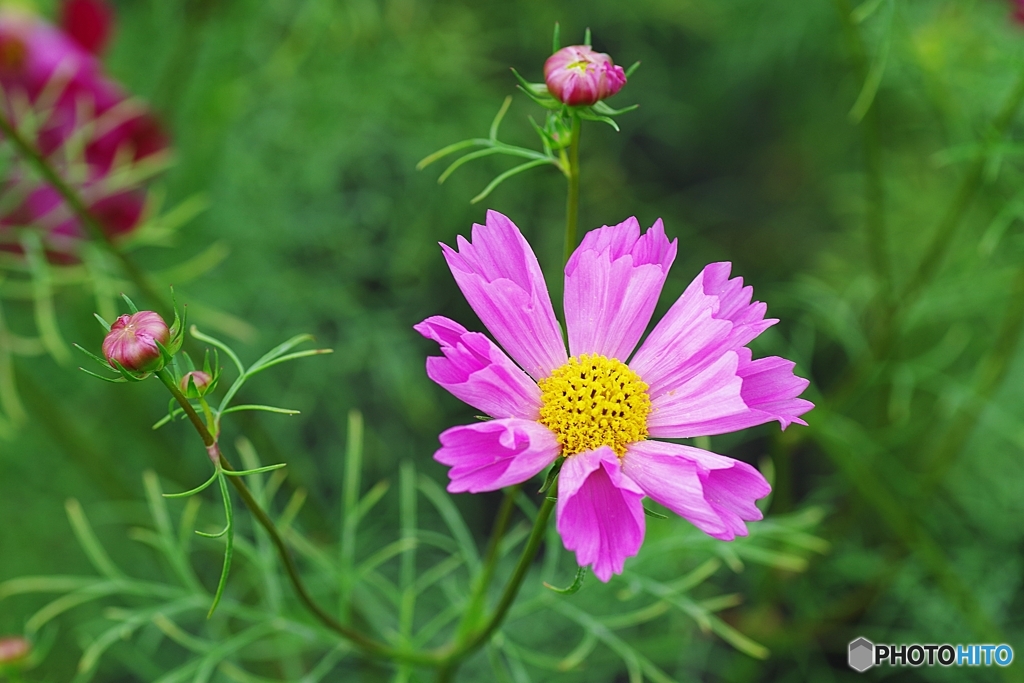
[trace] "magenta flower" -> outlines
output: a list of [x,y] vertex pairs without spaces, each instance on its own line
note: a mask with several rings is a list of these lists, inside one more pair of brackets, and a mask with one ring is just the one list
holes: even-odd
[[102,344],[103,354],[112,367],[116,369],[116,363],[132,372],[150,372],[159,369],[162,363],[162,356],[158,343],[166,348],[171,335],[168,326],[157,313],[150,311],[140,311],[132,315],[120,315],[112,325]]
[[102,0],[65,0],[61,8],[61,25],[65,33],[73,38],[82,48],[91,53],[97,55],[101,54],[109,41],[113,28],[114,19],[112,9]]
[[586,45],[564,47],[557,51],[546,60],[544,68],[545,79],[549,93],[565,104],[574,106],[591,105],[617,93],[626,82],[625,73],[621,66],[616,66],[609,55],[596,52]]
[[603,582],[623,570],[625,559],[638,553],[645,533],[644,495],[667,507],[715,538],[727,540],[747,533],[745,522],[763,518],[753,502],[771,491],[762,475],[748,464],[690,446],[647,439],[707,436],[730,432],[776,420],[785,428],[814,406],[798,397],[809,382],[793,374],[794,363],[777,356],[754,360],[746,345],[777,320],[765,319],[766,305],[751,301],[752,289],[730,275],[730,263],[710,263],[692,282],[639,348],[677,250],[677,240],[668,241],[660,220],[642,236],[636,218],[589,232],[565,266],[564,314],[568,336],[568,353],[537,259],[517,227],[504,215],[489,211],[484,226],[474,224],[471,241],[458,237],[458,251],[441,245],[452,274],[473,309],[504,350],[485,336],[438,315],[425,320],[414,329],[440,344],[443,357],[427,358],[427,375],[458,398],[495,419],[444,430],[435,459],[449,467],[449,492],[483,492],[525,482],[564,456],[558,486],[557,527],[566,547]]

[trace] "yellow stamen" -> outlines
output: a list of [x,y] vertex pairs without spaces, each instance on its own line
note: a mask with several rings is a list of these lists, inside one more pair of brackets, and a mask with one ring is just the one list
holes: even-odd
[[573,357],[549,376],[539,382],[542,404],[539,421],[556,434],[565,457],[607,445],[620,456],[624,455],[628,444],[644,439],[647,435],[647,418],[652,408],[647,386],[637,374],[621,361],[594,354],[582,354],[579,358]]

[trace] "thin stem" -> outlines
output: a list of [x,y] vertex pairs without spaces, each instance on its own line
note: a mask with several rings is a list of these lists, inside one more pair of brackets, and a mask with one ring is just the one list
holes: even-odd
[[458,629],[456,641],[460,643],[465,639],[476,626],[481,612],[485,606],[487,591],[495,571],[499,554],[500,542],[507,530],[516,499],[523,485],[517,485],[506,489],[501,505],[496,516],[487,550],[482,571],[477,581]]
[[577,231],[579,208],[579,141],[581,129],[581,120],[576,114],[572,112],[571,140],[569,153],[568,194],[567,201],[564,260],[567,261],[575,249],[577,242]]
[[11,141],[20,153],[34,165],[40,174],[61,196],[85,228],[91,239],[102,246],[117,259],[125,272],[143,294],[156,304],[168,311],[172,308],[155,288],[142,270],[117,247],[110,235],[105,232],[97,219],[85,204],[79,195],[56,171],[38,149],[20,133],[4,111],[0,109],[0,133]]
[[523,582],[544,539],[548,522],[555,505],[555,494],[552,489],[547,495],[538,513],[530,536],[512,576],[504,591],[496,609],[484,627],[476,632],[467,640],[459,646],[442,662],[437,674],[436,683],[446,683],[451,680],[458,666],[465,658],[487,642],[503,621],[516,598]]
[[[443,660],[438,654],[396,650],[370,638],[349,626],[342,624],[317,604],[309,593],[302,580],[295,562],[274,522],[262,508],[240,477],[228,477],[249,510],[267,532],[279,555],[291,582],[302,603],[325,626],[350,641],[369,655],[380,658],[418,664],[438,666]],[[237,471],[220,451],[215,439],[189,401],[181,392],[165,368],[156,373],[182,408],[203,440],[208,452],[225,471],[232,472]]]

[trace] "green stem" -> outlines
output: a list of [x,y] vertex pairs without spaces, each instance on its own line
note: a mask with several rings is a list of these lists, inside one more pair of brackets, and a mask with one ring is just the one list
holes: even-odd
[[564,260],[567,261],[575,249],[577,242],[577,231],[579,207],[579,142],[581,127],[581,120],[574,112],[572,116],[571,137],[568,165],[568,191],[566,217],[565,244]]
[[[433,653],[411,652],[393,649],[338,621],[315,602],[305,586],[294,560],[274,522],[259,504],[241,478],[228,477],[248,509],[267,532],[279,555],[291,582],[302,603],[325,626],[350,641],[368,655],[380,658],[417,664],[438,666],[443,661],[442,657]],[[176,385],[170,374],[165,368],[156,373],[186,414],[199,434],[211,457],[225,470],[231,472],[236,471],[219,449],[216,440],[207,428],[202,419]]]
[[486,624],[452,652],[441,662],[435,683],[446,683],[451,680],[461,662],[487,642],[503,621],[516,598],[523,582],[544,539],[548,522],[555,505],[554,485],[548,493],[538,513],[530,536],[513,574],[506,587],[496,609]]
[[12,142],[19,152],[34,165],[39,173],[60,195],[80,221],[91,239],[105,248],[120,264],[124,271],[142,293],[166,311],[170,311],[171,307],[155,288],[142,270],[119,249],[111,237],[103,229],[99,221],[92,213],[75,190],[60,176],[38,149],[19,132],[10,118],[0,109],[0,133]]
[[506,490],[495,520],[488,546],[482,571],[477,581],[465,612],[460,623],[456,637],[456,642],[461,644],[476,626],[481,613],[485,606],[487,592],[495,570],[499,554],[500,542],[507,530],[516,499],[522,487],[521,483]]

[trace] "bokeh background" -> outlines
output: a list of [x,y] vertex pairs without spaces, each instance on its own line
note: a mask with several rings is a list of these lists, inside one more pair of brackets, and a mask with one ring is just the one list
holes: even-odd
[[[452,243],[491,207],[511,217],[532,241],[558,302],[565,184],[552,168],[510,179],[479,206],[468,201],[511,161],[495,157],[466,166],[438,187],[438,166],[416,172],[416,161],[454,140],[482,135],[514,82],[509,66],[538,81],[556,20],[566,44],[592,28],[595,47],[640,68],[610,105],[641,105],[620,119],[621,133],[595,123],[584,128],[581,229],[616,223],[634,214],[645,227],[660,216],[681,247],[657,317],[708,261],[729,260],[781,322],[756,343],[755,353],[787,355],[811,381],[809,427],[781,432],[773,425],[713,439],[713,449],[772,469],[776,487],[767,516],[811,511],[822,519],[810,532],[831,544],[795,571],[754,565],[716,579],[719,589],[743,594],[742,603],[721,612],[722,619],[772,651],[761,661],[676,619],[625,629],[622,637],[679,681],[858,681],[846,664],[846,643],[860,635],[878,642],[1004,642],[1024,648],[1021,551],[1024,547],[1024,373],[1019,340],[1024,311],[1024,199],[1016,99],[1024,65],[1024,29],[1000,0],[761,2],[753,0],[594,0],[587,2],[412,0],[139,0],[115,3],[118,29],[104,62],[113,76],[152,105],[171,133],[176,163],[155,185],[169,207],[195,198],[207,207],[179,231],[174,246],[140,253],[148,269],[166,268],[221,242],[227,255],[213,270],[176,288],[179,300],[235,315],[235,346],[250,359],[292,334],[310,332],[335,354],[286,366],[249,384],[247,400],[295,407],[300,417],[256,415],[231,423],[226,439],[244,431],[266,462],[289,462],[288,487],[309,491],[298,523],[319,542],[337,539],[347,413],[361,409],[366,422],[365,482],[395,477],[402,460],[442,482],[444,471],[430,460],[439,430],[472,419],[472,411],[426,380],[422,362],[434,350],[411,326],[430,314],[475,321],[447,271],[436,242]],[[65,498],[80,499],[104,540],[116,545],[144,508],[141,473],[153,468],[169,488],[187,488],[206,478],[208,463],[183,424],[150,430],[167,406],[158,383],[113,387],[39,357],[17,361],[17,382],[30,419],[11,440],[0,442],[0,581],[21,575],[90,573],[65,517]],[[59,620],[60,642],[29,680],[70,681],[84,637],[73,614]],[[903,681],[1024,680],[1017,662],[1010,669],[878,669],[862,677]],[[100,342],[89,293],[65,291],[58,300],[63,336],[94,349]],[[527,670],[533,680],[626,681],[627,669],[617,657],[595,652],[581,671]],[[504,140],[534,145],[527,117],[543,113],[520,93],[502,126]],[[488,495],[456,497],[473,533],[485,539],[498,498]],[[103,664],[98,681],[148,680],[127,643]],[[0,632],[17,633],[42,599],[20,598],[0,604]],[[389,680],[385,669],[355,667],[344,680]],[[397,526],[397,503],[378,508],[380,530]],[[30,322],[29,313],[13,311],[12,326]],[[463,680],[491,680],[471,668]]]

